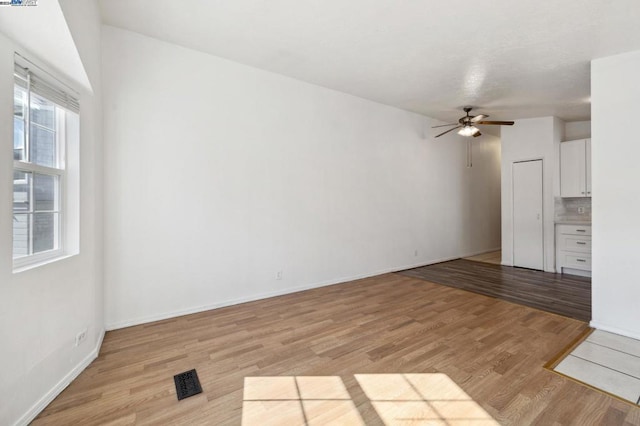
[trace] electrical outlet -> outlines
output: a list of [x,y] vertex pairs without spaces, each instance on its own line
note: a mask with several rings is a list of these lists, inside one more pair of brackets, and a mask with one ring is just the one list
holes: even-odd
[[76,336],[75,341],[75,345],[76,347],[83,343],[86,339],[87,337],[88,329],[85,328],[85,329],[79,332]]
[[578,210],[578,214],[584,214],[584,207],[578,207],[577,212]]
[[276,276],[276,280],[282,280],[283,276],[283,271],[277,271]]

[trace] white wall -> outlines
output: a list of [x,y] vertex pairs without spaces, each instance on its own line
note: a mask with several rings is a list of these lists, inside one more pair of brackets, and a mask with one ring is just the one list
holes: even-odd
[[640,241],[640,224],[637,213],[640,209],[640,168],[637,163],[640,156],[640,145],[637,135],[629,132],[629,118],[640,115],[640,86],[637,79],[640,74],[640,51],[637,51],[592,61],[591,73],[592,77],[591,95],[592,105],[592,213],[593,217],[592,284],[593,326],[640,339],[640,278],[638,241]]
[[[105,276],[107,328],[114,328],[281,293],[328,284],[499,247],[499,140],[488,136],[475,141],[474,168],[465,168],[465,142],[455,134],[435,140],[423,135],[434,122],[425,117],[246,66],[111,27],[103,27],[103,71],[105,151]],[[283,271],[282,280],[276,280],[276,272]]]
[[[0,203],[3,207],[0,222],[0,366],[0,425],[26,424],[96,356],[103,329],[103,293],[101,277],[102,246],[100,214],[102,193],[101,160],[101,111],[99,63],[99,15],[95,1],[74,2],[75,11],[69,22],[74,37],[83,41],[84,48],[80,50],[80,57],[86,68],[95,93],[82,88],[80,94],[81,107],[80,198],[80,254],[57,262],[16,274],[12,274],[12,217],[7,212],[12,200],[12,150],[0,149]],[[0,117],[11,117],[13,106],[13,69],[14,51],[33,57],[7,37],[0,35]],[[0,123],[0,139],[5,142],[12,139],[12,120],[2,119]],[[75,335],[86,327],[89,336],[81,346],[74,347]],[[47,13],[51,8],[36,8],[30,8],[34,14]],[[38,44],[38,37],[27,37],[29,43]],[[23,25],[22,32],[31,34],[28,25]],[[50,58],[40,58],[43,62],[56,63]],[[56,50],[52,50],[49,55],[56,55]],[[33,23],[42,22],[34,18]],[[83,31],[84,26],[92,30]]]
[[517,120],[514,126],[504,126],[501,131],[502,167],[502,264],[513,266],[513,239],[512,166],[514,162],[538,159],[543,159],[543,219],[544,271],[555,272],[554,225],[554,196],[559,195],[558,160],[559,144],[563,137],[564,129],[564,122],[554,117],[542,117],[529,119]]

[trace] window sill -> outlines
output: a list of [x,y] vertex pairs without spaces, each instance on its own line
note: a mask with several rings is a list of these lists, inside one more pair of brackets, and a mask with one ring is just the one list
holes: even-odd
[[78,253],[68,254],[62,253],[60,254],[53,254],[44,258],[27,260],[21,261],[23,259],[17,259],[19,262],[14,261],[13,265],[13,273],[15,274],[27,271],[36,268],[49,264],[63,260],[74,256]]

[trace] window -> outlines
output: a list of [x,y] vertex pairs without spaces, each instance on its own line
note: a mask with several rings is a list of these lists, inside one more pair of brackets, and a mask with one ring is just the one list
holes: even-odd
[[14,267],[20,267],[61,256],[65,254],[65,220],[67,201],[65,197],[67,178],[67,127],[70,122],[77,124],[78,103],[74,98],[51,83],[52,79],[43,71],[34,72],[16,62],[15,73],[13,123],[14,123],[13,144],[13,251]]

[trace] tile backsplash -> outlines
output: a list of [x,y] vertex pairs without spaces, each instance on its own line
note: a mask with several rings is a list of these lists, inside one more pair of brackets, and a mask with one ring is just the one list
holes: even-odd
[[[555,220],[591,221],[591,198],[567,198],[555,197]],[[582,209],[583,213],[579,213],[580,208]]]

